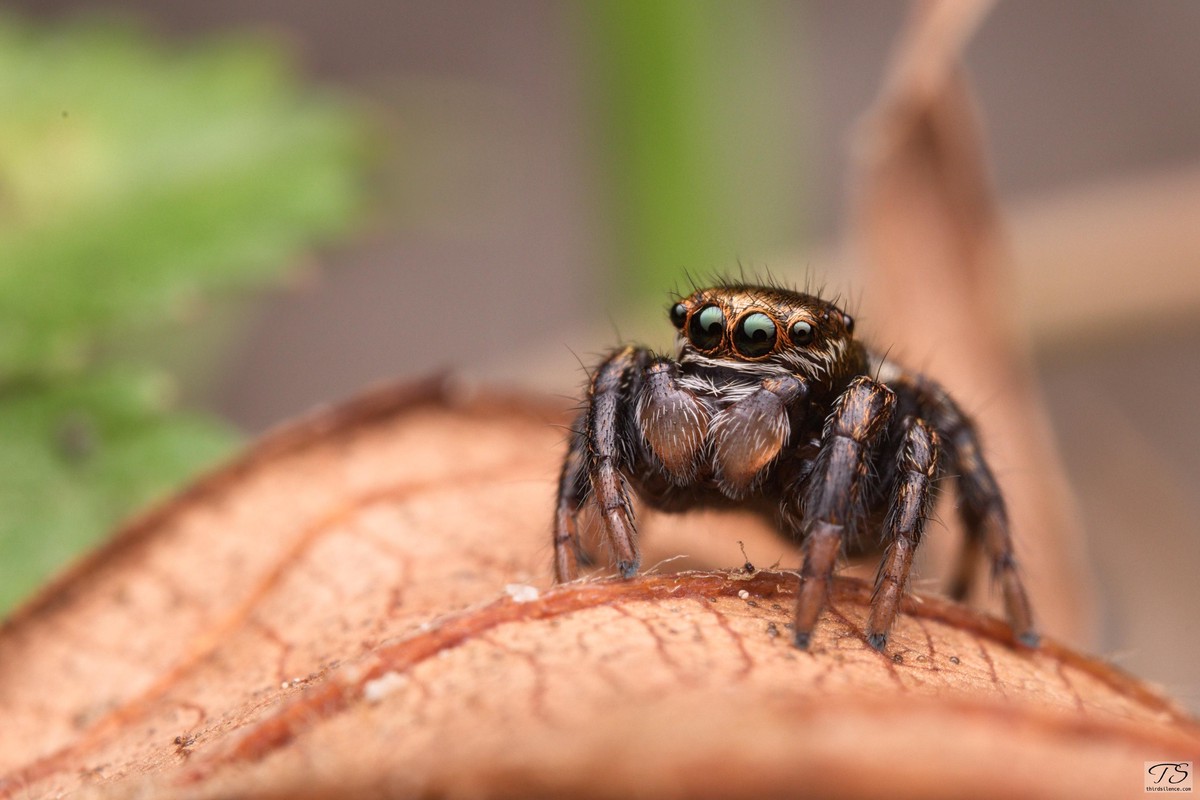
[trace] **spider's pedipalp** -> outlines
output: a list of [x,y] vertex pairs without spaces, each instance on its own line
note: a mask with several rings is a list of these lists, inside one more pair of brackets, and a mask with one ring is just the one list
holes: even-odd
[[790,434],[788,407],[807,391],[803,383],[793,377],[767,378],[757,390],[733,403],[715,416],[711,429],[714,474],[726,496],[737,498],[746,494],[763,471],[778,455],[787,442]]
[[636,416],[641,434],[673,482],[685,485],[693,480],[709,429],[709,411],[692,393],[679,387],[676,381],[677,365],[665,358],[657,358],[647,367],[645,381],[637,401]]

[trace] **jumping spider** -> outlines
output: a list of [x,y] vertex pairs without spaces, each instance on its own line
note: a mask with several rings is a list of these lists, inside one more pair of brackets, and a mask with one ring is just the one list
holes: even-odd
[[1038,642],[1027,597],[1017,570],[1003,497],[981,452],[979,437],[967,416],[937,383],[894,364],[853,338],[854,320],[835,305],[817,297],[770,286],[727,284],[695,291],[672,306],[668,314],[677,331],[675,359],[633,345],[611,352],[592,373],[585,408],[572,434],[560,477],[554,531],[555,571],[558,582],[574,580],[582,553],[575,518],[585,500],[593,498],[621,576],[631,578],[641,562],[629,490],[653,507],[672,512],[703,506],[738,505],[755,508],[773,518],[784,533],[802,545],[803,559],[795,618],[795,645],[805,649],[826,601],[836,561],[844,546],[859,544],[862,531],[879,529],[886,549],[879,569],[867,627],[868,643],[883,650],[930,512],[935,484],[943,474],[956,477],[966,538],[950,588],[950,595],[961,600],[971,587],[980,550],[986,548],[1016,637],[1031,648]]

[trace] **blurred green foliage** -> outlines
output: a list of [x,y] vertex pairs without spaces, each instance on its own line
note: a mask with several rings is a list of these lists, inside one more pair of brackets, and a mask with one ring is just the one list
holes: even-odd
[[134,25],[93,20],[68,21],[47,27],[0,15],[0,613],[26,594],[67,558],[102,535],[113,523],[231,449],[238,436],[220,421],[177,408],[178,380],[162,362],[163,343],[186,340],[210,313],[244,292],[279,281],[307,247],[347,228],[360,206],[366,153],[362,120],[343,102],[298,85],[288,58],[269,41],[245,37],[191,44],[155,41]]
[[661,309],[669,290],[686,288],[685,271],[702,280],[718,273],[736,276],[739,259],[749,259],[748,274],[763,266],[761,259],[797,246],[805,231],[806,125],[798,112],[808,91],[804,76],[786,63],[787,54],[795,51],[801,12],[798,6],[773,0],[599,0],[579,6],[597,98],[597,131],[616,238],[616,297]]

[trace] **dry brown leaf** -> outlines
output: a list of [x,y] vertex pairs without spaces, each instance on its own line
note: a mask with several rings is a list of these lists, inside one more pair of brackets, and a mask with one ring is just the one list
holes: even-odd
[[[1006,625],[934,598],[909,601],[885,656],[864,645],[867,585],[841,578],[809,654],[787,643],[795,576],[777,572],[699,572],[548,588],[551,491],[563,441],[560,409],[546,401],[464,395],[429,384],[377,393],[279,431],[235,462],[124,532],[8,623],[0,634],[0,786],[7,797],[44,797],[84,787],[98,796],[464,796],[759,797],[800,787],[827,796],[1054,796],[1079,791],[1115,798],[1140,785],[1142,760],[1200,756],[1200,728],[1156,694],[1123,674],[1050,643],[1036,653],[1014,648]],[[708,517],[731,542],[744,533],[739,520]],[[673,539],[649,533],[649,547]]]
[[1017,549],[1038,622],[1045,631],[1076,644],[1089,645],[1097,639],[1094,592],[1081,529],[1050,426],[1031,376],[1026,336],[1014,328],[1012,313],[1016,291],[989,177],[982,135],[961,63],[961,51],[991,3],[981,0],[915,3],[908,28],[902,36],[886,84],[864,126],[860,152],[856,231],[865,264],[865,303],[872,327],[894,346],[892,355],[941,381],[976,416],[990,458],[1009,505]]

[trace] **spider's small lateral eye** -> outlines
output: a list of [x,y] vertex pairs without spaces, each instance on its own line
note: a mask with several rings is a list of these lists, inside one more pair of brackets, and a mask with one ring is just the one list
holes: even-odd
[[710,351],[716,349],[722,341],[724,332],[725,316],[721,309],[714,305],[708,305],[693,313],[688,328],[688,337],[694,346],[703,351]]
[[799,345],[806,345],[812,342],[814,335],[813,327],[809,322],[802,320],[798,320],[791,325],[790,334],[793,343]]
[[853,334],[855,325],[855,321],[853,317],[848,314],[842,313],[842,320],[847,333],[849,334]]
[[669,312],[669,316],[672,323],[676,328],[682,330],[687,320],[687,308],[681,303],[676,303],[671,308]]
[[743,317],[736,326],[733,337],[734,346],[738,353],[747,357],[757,357],[766,355],[774,349],[778,337],[775,323],[767,314],[756,312]]

